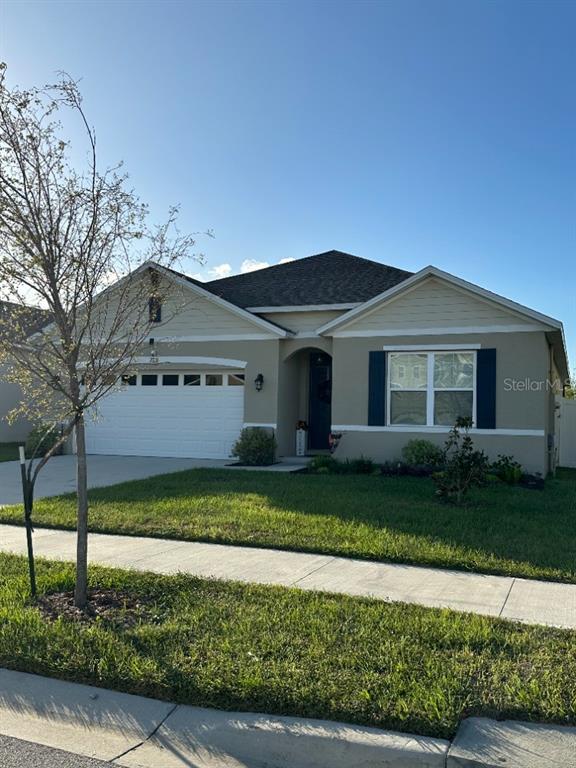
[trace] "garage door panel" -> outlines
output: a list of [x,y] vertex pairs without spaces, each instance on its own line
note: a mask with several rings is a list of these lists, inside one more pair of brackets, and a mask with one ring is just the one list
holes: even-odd
[[87,453],[100,454],[216,458],[227,458],[242,428],[244,413],[244,386],[206,386],[202,377],[203,386],[184,386],[181,374],[178,386],[142,386],[140,376],[136,386],[126,386],[99,402],[92,419],[87,420]]

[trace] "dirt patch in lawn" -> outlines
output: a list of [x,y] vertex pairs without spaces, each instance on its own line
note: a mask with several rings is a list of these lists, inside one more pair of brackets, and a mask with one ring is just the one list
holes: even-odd
[[140,595],[135,595],[127,591],[111,589],[91,589],[88,595],[88,602],[84,609],[79,608],[74,605],[74,595],[72,591],[52,593],[39,598],[37,605],[44,617],[50,621],[55,621],[61,618],[81,623],[89,623],[101,620],[119,627],[130,628],[143,621],[148,622],[158,620],[152,605],[152,601]]

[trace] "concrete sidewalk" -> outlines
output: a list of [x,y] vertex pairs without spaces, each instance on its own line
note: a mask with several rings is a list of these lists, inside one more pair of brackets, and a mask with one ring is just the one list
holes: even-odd
[[[253,713],[240,713],[174,704],[98,688],[8,670],[0,669],[0,735],[72,753],[128,768],[328,768],[502,768],[576,768],[576,728],[562,726],[471,718],[462,722],[453,741],[322,720]],[[74,760],[44,764],[75,766]],[[0,766],[4,764],[0,739]]]
[[[322,555],[194,542],[99,534],[89,534],[89,562],[107,566],[169,574],[181,572],[197,576],[256,583],[279,585],[417,604],[429,607],[440,607],[530,623],[576,629],[576,584],[564,584],[394,564],[363,561]],[[74,560],[76,534],[72,532],[36,528],[34,537],[35,551],[38,556],[62,560]],[[25,554],[26,548],[24,527],[0,524],[0,551]]]

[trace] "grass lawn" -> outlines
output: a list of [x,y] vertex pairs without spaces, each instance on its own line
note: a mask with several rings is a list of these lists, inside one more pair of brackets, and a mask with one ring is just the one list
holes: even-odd
[[0,462],[16,460],[18,459],[18,449],[19,443],[0,443]]
[[[400,604],[297,591],[284,588],[220,582],[181,576],[173,577],[91,568],[91,583],[136,594],[143,602],[142,612],[130,627],[118,621],[122,612],[88,625],[62,618],[50,623],[27,600],[26,559],[0,554],[0,666],[201,706],[326,718],[445,737],[452,735],[463,715],[480,714],[566,723],[576,721],[576,632],[523,626],[500,620]],[[40,561],[38,570],[40,593],[73,589],[72,565]]]
[[[547,481],[544,492],[499,484],[475,492],[466,508],[449,506],[436,499],[430,479],[369,476],[338,476],[268,473],[202,469],[171,474],[90,491],[90,530],[298,550],[545,579],[576,582],[576,478],[569,472],[561,479]],[[38,501],[33,515],[37,524],[73,528],[75,524],[74,498],[69,496]],[[0,521],[21,522],[21,508],[0,508]]]

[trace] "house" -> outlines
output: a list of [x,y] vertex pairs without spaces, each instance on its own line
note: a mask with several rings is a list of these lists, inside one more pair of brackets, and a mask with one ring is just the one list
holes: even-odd
[[88,453],[226,458],[243,427],[261,427],[275,432],[281,457],[295,454],[296,423],[301,420],[308,423],[308,450],[328,450],[331,433],[337,436],[337,458],[368,456],[378,461],[397,459],[407,441],[422,437],[442,445],[457,416],[472,416],[475,443],[495,459],[498,454],[512,454],[528,471],[547,473],[556,463],[554,389],[568,377],[568,363],[561,322],[430,266],[415,274],[337,251],[331,251],[249,273],[203,283],[171,270],[160,270],[190,298],[181,310],[163,321],[161,307],[155,314],[157,325],[139,359],[136,375],[127,377],[123,386],[100,403],[98,419],[87,424]]
[[[14,423],[9,423],[6,417],[20,402],[22,398],[22,393],[18,385],[5,380],[9,367],[9,363],[0,361],[0,443],[25,441],[33,425],[27,418],[19,417]],[[0,301],[0,335],[4,329],[8,316],[18,315],[18,321],[24,325],[26,332],[33,333],[38,330],[48,322],[48,316],[46,312],[34,308],[26,307],[13,303]]]

